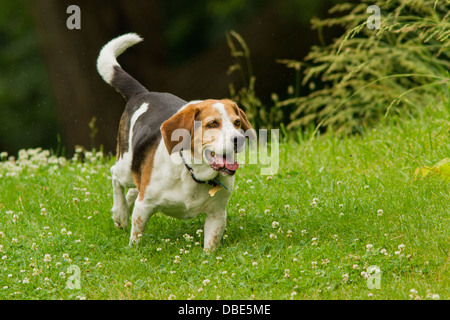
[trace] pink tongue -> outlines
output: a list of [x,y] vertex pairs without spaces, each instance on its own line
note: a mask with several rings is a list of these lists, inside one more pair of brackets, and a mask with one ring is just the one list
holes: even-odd
[[239,168],[239,163],[237,162],[233,162],[235,163],[226,163],[225,165],[228,170],[235,171]]
[[239,163],[237,162],[227,162],[227,159],[223,157],[219,156],[216,156],[217,164],[220,166],[218,167],[223,167],[225,166],[228,170],[235,171],[239,168]]

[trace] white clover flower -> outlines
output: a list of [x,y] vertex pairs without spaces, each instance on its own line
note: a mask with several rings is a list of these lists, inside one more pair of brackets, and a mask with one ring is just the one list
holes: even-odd
[[254,266],[254,267],[258,265],[258,264],[255,260],[253,263],[252,261],[252,266]]
[[373,244],[367,244],[366,247],[366,251],[370,251],[373,247]]
[[52,258],[50,254],[45,254],[44,259],[45,262],[49,262],[52,261]]
[[361,274],[362,277],[363,275],[364,279],[368,279],[370,276],[370,274],[366,273],[368,272],[362,271]]
[[401,250],[405,248],[405,245],[404,244],[400,244],[398,247],[399,250]]
[[269,235],[270,239],[277,239],[277,236],[274,234],[272,233]]
[[272,224],[272,228],[276,228],[279,227],[279,223],[277,221],[273,221]]
[[266,215],[270,213],[270,210],[269,209],[265,209],[264,211],[264,215],[265,213]]
[[208,279],[206,279],[202,281],[203,286],[209,285],[210,284],[210,280]]

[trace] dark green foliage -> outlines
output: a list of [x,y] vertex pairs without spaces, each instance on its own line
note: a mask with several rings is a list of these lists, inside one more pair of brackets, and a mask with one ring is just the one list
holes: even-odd
[[0,134],[0,150],[14,154],[18,149],[33,146],[41,146],[45,148],[56,145],[57,135],[56,122],[45,68],[40,56],[38,43],[33,29],[32,18],[27,14],[25,1],[6,1],[1,5],[0,16]]
[[[396,0],[380,0],[376,1],[364,1],[359,5],[347,4],[336,5],[330,12],[340,12],[341,17],[322,20],[313,20],[313,27],[319,30],[337,25],[345,28],[346,32],[331,45],[324,47],[314,47],[302,65],[305,69],[302,84],[314,88],[320,82],[320,87],[307,96],[284,101],[283,105],[295,104],[296,110],[291,115],[291,121],[288,128],[295,129],[313,123],[347,133],[360,131],[361,126],[371,125],[390,112],[413,112],[431,101],[437,101],[443,88],[446,92],[450,79],[448,71],[450,67],[450,32],[449,1],[421,0],[416,1]],[[381,8],[381,29],[371,29],[367,28],[367,20],[370,15],[367,11],[368,6],[374,4]]]
[[[277,60],[295,71],[296,77],[294,84],[288,88],[289,98],[281,101],[276,94],[272,94],[273,105],[263,106],[254,92],[255,79],[249,67],[248,80],[243,80],[244,86],[238,90],[231,86],[231,96],[244,106],[257,127],[284,127],[283,122],[287,117],[287,128],[294,131],[311,126],[331,128],[335,131],[347,134],[361,131],[362,127],[372,125],[391,112],[404,112],[413,113],[430,102],[439,103],[447,98],[442,99],[442,93],[448,95],[450,85],[450,20],[449,13],[450,1],[420,0],[415,1],[401,0],[379,0],[375,2],[365,0],[359,4],[339,4],[330,10],[331,14],[339,13],[339,17],[335,17],[322,20],[316,19],[312,21],[313,28],[318,30],[320,39],[325,28],[340,26],[347,30],[329,46],[314,46],[304,61],[288,60]],[[238,71],[242,73],[244,66],[250,66],[250,51],[241,37],[233,32],[229,38],[229,45],[237,63],[230,67],[230,72]],[[368,29],[367,21],[371,14],[367,12],[368,6],[374,4],[381,8],[381,29]],[[306,96],[299,96],[300,86],[307,86],[312,92]],[[236,49],[236,41],[242,49]]]

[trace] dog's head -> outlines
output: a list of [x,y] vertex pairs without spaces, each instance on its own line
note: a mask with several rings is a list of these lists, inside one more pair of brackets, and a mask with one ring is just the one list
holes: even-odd
[[[239,167],[236,157],[237,153],[243,150],[246,138],[255,139],[256,135],[244,112],[232,100],[207,100],[199,102],[190,103],[177,113],[162,124],[161,130],[164,141],[169,154],[181,150],[190,150],[193,157],[197,164],[201,158],[203,179],[214,178],[218,172],[223,175],[233,175]],[[179,141],[180,137],[183,137],[183,142]]]

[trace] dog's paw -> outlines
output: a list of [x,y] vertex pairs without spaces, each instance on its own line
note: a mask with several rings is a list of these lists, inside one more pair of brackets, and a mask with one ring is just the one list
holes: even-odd
[[112,211],[112,218],[114,222],[114,225],[116,228],[125,229],[128,227],[128,215],[127,211],[128,209],[124,207],[121,208],[113,207],[111,211]]
[[130,236],[129,245],[130,247],[134,247],[139,245],[141,241],[142,235],[143,234],[133,234]]
[[122,221],[118,219],[113,216],[112,218],[114,222],[114,226],[117,228],[122,229],[126,229],[128,226],[128,222],[126,221]]

